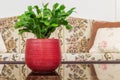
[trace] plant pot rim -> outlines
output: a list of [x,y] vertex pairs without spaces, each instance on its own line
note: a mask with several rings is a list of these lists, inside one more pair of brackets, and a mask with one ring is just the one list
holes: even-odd
[[26,40],[58,40],[60,39],[48,38],[42,38],[44,39],[40,38],[30,38]]

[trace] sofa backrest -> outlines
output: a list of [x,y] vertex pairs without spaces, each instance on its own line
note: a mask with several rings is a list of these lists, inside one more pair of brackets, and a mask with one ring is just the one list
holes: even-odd
[[[66,30],[66,28],[64,26],[60,27],[55,30],[50,37],[51,38],[56,38],[60,39],[61,45],[61,51],[64,53],[76,53],[87,52],[86,47],[90,37],[92,26],[92,20],[83,19],[81,18],[77,18],[69,17],[68,20],[71,25],[72,25],[72,29],[70,30]],[[17,17],[16,16],[14,17],[4,18],[0,19],[0,31],[6,46],[7,50],[7,52],[24,53],[25,45],[25,43],[26,39],[30,38],[34,38],[35,36],[31,33],[25,33],[21,35],[23,36],[19,35],[18,34],[18,30],[14,29],[14,27],[13,27],[16,21],[17,21]]]

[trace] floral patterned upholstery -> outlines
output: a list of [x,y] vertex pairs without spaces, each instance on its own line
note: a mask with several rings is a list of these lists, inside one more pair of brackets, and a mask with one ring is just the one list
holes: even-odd
[[[91,34],[92,24],[92,20],[90,20],[78,18],[69,17],[68,19],[69,23],[73,26],[71,30],[66,30],[64,26],[60,27],[53,33],[52,32],[51,38],[56,38],[60,39],[61,44],[62,58],[63,61],[71,61],[88,60],[118,60],[120,56],[120,55],[119,55],[115,53],[111,54],[113,53],[91,53],[91,54],[86,50],[87,44],[89,40]],[[33,34],[29,33],[24,33],[22,36],[18,35],[18,31],[14,29],[14,25],[17,20],[17,19],[16,15],[15,17],[5,18],[0,19],[0,31],[1,33],[7,49],[7,52],[5,53],[0,53],[0,60],[9,60],[13,61],[24,60],[24,53],[25,43],[26,39],[35,37]],[[59,67],[57,71],[62,75],[60,76],[66,76],[61,78],[63,79],[61,80],[94,80],[92,74],[91,65],[89,64],[75,64],[77,65],[69,64],[64,64]],[[14,65],[7,64],[0,66],[1,74],[1,75],[5,75],[3,76],[10,75],[5,78],[8,80],[25,80],[25,78],[30,70],[23,64],[19,65],[15,64]],[[15,76],[16,75],[18,76]]]

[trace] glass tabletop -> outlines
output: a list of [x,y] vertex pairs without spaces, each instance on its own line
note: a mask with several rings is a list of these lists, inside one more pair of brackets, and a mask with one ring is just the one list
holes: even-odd
[[[62,61],[61,64],[56,71],[55,71],[48,73],[35,73],[30,70],[26,65],[24,61],[1,61],[0,63],[0,67],[3,66],[2,70],[0,74],[0,80],[106,80],[108,78],[109,80],[119,80],[119,76],[118,79],[115,78],[116,76],[116,74],[118,75],[120,73],[119,69],[120,67],[119,63],[120,63],[119,59],[118,61]],[[111,74],[114,78],[114,79],[112,79],[109,77]],[[118,72],[113,72],[116,71]],[[115,76],[113,76],[114,75],[115,73]],[[114,70],[111,70],[112,69]]]

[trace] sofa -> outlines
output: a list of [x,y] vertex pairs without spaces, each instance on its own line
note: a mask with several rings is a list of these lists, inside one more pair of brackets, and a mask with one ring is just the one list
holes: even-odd
[[[91,36],[93,28],[93,24],[94,20],[92,20],[80,18],[69,17],[68,20],[71,25],[72,25],[72,29],[70,30],[66,30],[64,26],[60,27],[55,30],[50,37],[51,38],[55,38],[60,39],[61,48],[62,56],[62,61],[79,61],[81,60],[86,61],[93,60],[91,61],[110,60],[118,60],[120,59],[120,55],[117,53],[89,53],[89,50],[87,49]],[[119,68],[120,65],[112,64],[64,64],[64,66],[62,63],[56,71],[61,74],[60,75],[62,80],[119,80],[120,77],[119,77],[118,73],[120,73]],[[33,34],[29,33],[25,33],[21,35],[18,35],[18,30],[14,29],[14,25],[17,20],[17,16],[13,16],[15,17],[3,18],[1,18],[0,21],[0,30],[2,38],[6,48],[6,51],[0,51],[0,60],[3,61],[22,61],[26,60],[24,59],[25,43],[26,39],[35,37]],[[30,71],[25,64],[18,65],[16,64],[1,64],[0,67],[0,75],[4,77],[5,79],[10,80],[25,80],[26,78],[26,77]],[[114,71],[114,75],[113,73]]]

